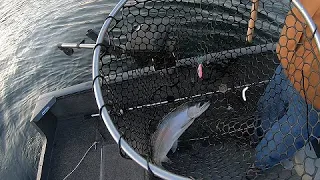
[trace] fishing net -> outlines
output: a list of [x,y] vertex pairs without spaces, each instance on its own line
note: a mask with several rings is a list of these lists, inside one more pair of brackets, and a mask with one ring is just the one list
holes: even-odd
[[[312,32],[306,20],[291,1],[265,0],[254,1],[242,0],[159,0],[153,1],[143,0],[127,1],[116,14],[107,18],[111,21],[105,34],[105,44],[99,44],[103,50],[99,57],[99,78],[104,102],[113,123],[124,140],[138,153],[153,164],[151,137],[163,117],[173,109],[186,102],[201,102],[210,101],[211,105],[180,137],[177,152],[167,154],[173,163],[163,163],[163,169],[172,173],[195,179],[303,179],[320,178],[320,160],[317,155],[319,151],[318,142],[320,131],[318,126],[320,102],[320,79],[318,53],[315,38],[316,33]],[[122,152],[123,157],[128,156]],[[313,12],[308,13],[313,16]]]

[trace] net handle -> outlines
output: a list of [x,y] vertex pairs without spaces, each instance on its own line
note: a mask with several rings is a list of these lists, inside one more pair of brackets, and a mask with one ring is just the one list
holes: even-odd
[[257,19],[258,10],[259,4],[259,0],[252,0],[251,15],[249,16],[251,16],[248,23],[247,37],[246,40],[248,43],[252,43],[254,30],[255,26],[255,23]]
[[[121,143],[121,147],[127,155],[145,169],[147,170],[151,170],[153,174],[154,174],[164,179],[190,179],[185,177],[174,174],[165,170],[161,169],[154,165],[150,163],[140,155],[133,149],[131,147],[123,138],[120,139],[121,136],[112,121],[105,107],[102,106],[106,103],[104,101],[100,84],[96,77],[99,77],[99,63],[101,47],[97,46],[94,50],[93,57],[92,73],[93,85],[93,89],[97,105],[100,111],[101,107],[101,116],[104,122],[110,133],[116,142]],[[314,32],[314,36],[317,46],[319,52],[320,45],[320,38],[318,33],[317,28],[312,19],[308,13],[303,7],[299,0],[292,0],[292,2],[302,14],[306,21],[312,32]],[[104,37],[111,22],[111,18],[107,18],[104,23],[100,31],[97,39],[96,44],[103,43]],[[127,0],[120,0],[111,12],[109,17],[114,17],[121,8],[126,4]]]

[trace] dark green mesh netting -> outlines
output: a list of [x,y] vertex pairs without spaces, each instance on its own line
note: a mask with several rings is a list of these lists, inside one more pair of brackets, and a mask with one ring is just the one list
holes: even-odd
[[[161,119],[174,108],[187,101],[210,101],[211,105],[182,135],[179,139],[178,149],[175,153],[169,152],[168,156],[173,163],[162,163],[165,170],[181,175],[198,179],[317,179],[320,163],[317,154],[319,129],[318,124],[319,119],[315,101],[304,96],[312,91],[314,99],[318,97],[320,73],[315,70],[319,69],[318,50],[313,41],[313,33],[306,33],[307,26],[304,19],[300,19],[293,13],[292,18],[304,28],[295,30],[302,33],[302,40],[288,36],[287,41],[294,41],[302,48],[306,42],[312,43],[310,47],[305,47],[311,55],[311,61],[301,63],[306,65],[308,72],[301,72],[306,68],[293,65],[295,72],[300,72],[300,79],[290,74],[291,70],[281,62],[289,58],[289,54],[278,56],[276,48],[283,28],[287,26],[284,21],[294,5],[290,1],[267,0],[258,0],[257,18],[255,24],[251,43],[247,42],[248,23],[251,17],[252,2],[247,0],[134,0],[127,3],[112,20],[106,35],[110,48],[100,57],[100,75],[104,77],[102,83],[103,94],[111,118],[124,139],[140,154],[152,163],[152,150],[151,137]],[[200,63],[203,67],[203,77],[199,78],[198,69]],[[295,59],[306,57],[293,51]],[[288,42],[277,47],[281,49],[288,49]],[[297,88],[299,83],[305,88]],[[244,100],[243,92],[247,88]]]

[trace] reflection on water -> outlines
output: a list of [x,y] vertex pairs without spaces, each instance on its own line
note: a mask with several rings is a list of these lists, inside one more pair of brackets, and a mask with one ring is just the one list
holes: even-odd
[[35,102],[40,94],[90,80],[91,76],[91,58],[92,54],[90,50],[76,51],[72,57],[68,57],[57,49],[56,44],[63,42],[80,42],[85,36],[86,31],[91,28],[98,30],[106,16],[116,4],[116,0],[106,2],[102,1],[82,0],[78,1],[19,1],[15,0],[11,1],[6,0],[0,2],[0,27],[1,31],[0,42],[0,72],[1,76],[0,85],[0,179],[34,179],[36,174],[37,162],[37,154],[40,148],[39,146],[40,140],[34,129],[28,123],[31,117]]
[[[80,42],[85,36],[86,31],[91,28],[98,30],[109,13],[116,4],[118,0],[102,1],[84,0],[64,1],[60,0],[36,1],[2,0],[0,4],[0,27],[1,31],[0,42],[0,78],[0,179],[35,179],[37,160],[40,148],[40,138],[29,123],[36,100],[40,94],[87,81],[91,79],[91,62],[92,54],[90,50],[76,51],[70,58],[57,49],[56,44],[63,42]],[[214,16],[221,12],[229,12],[230,21],[237,21],[244,24],[248,23],[242,18],[249,18],[250,0],[231,1],[239,6],[230,6],[227,1],[216,0],[215,3],[187,1],[184,5],[195,7],[195,11],[200,12],[205,19],[194,22],[181,22],[185,27],[185,32],[190,31],[189,27],[201,27],[207,23],[208,31],[213,27],[218,28],[222,35],[225,30],[237,31],[241,29],[235,29],[225,20],[229,18]],[[279,27],[277,22],[283,22],[283,16],[277,16],[277,10],[270,7],[269,2],[264,5],[265,10],[259,14],[259,18],[268,19],[269,24],[257,22],[257,28],[268,29],[271,31],[256,31],[258,43],[276,39]],[[173,11],[172,15],[187,16],[190,14],[180,15]],[[232,38],[245,38],[235,36]],[[87,40],[88,43],[93,41]],[[240,31],[245,31],[245,28]]]

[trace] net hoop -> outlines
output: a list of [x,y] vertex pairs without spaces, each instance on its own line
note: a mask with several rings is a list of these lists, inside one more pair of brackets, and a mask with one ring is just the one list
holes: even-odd
[[[121,145],[121,149],[133,160],[146,170],[152,171],[151,173],[161,178],[166,179],[189,179],[191,178],[184,177],[170,172],[160,168],[153,164],[140,155],[124,140],[111,119],[109,114],[105,106],[105,102],[103,98],[101,86],[98,79],[102,76],[99,73],[99,59],[101,50],[101,46],[100,46],[104,39],[113,17],[120,11],[122,7],[126,4],[127,0],[120,0],[111,12],[108,17],[105,21],[100,30],[96,43],[96,47],[93,54],[92,69],[93,89],[97,105],[101,113],[100,115],[106,126],[111,135],[116,142]],[[316,26],[308,12],[304,8],[302,4],[301,4],[299,0],[291,0],[292,4],[296,7],[303,16],[306,21],[307,25],[309,26],[311,31],[314,32],[314,37],[318,51],[320,48],[320,36],[317,30],[317,26]]]

